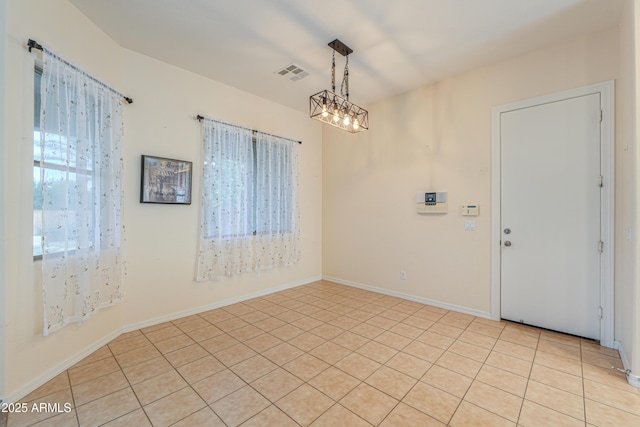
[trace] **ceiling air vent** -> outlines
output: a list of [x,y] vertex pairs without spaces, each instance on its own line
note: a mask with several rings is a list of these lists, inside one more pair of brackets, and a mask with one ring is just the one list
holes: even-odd
[[301,80],[303,78],[309,75],[309,73],[298,66],[294,64],[289,65],[274,72],[279,75],[287,78],[293,81]]

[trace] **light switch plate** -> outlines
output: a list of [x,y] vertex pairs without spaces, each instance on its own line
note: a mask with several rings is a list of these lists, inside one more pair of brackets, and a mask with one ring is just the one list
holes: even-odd
[[474,220],[469,220],[464,222],[464,229],[467,231],[475,231],[476,229],[476,224]]

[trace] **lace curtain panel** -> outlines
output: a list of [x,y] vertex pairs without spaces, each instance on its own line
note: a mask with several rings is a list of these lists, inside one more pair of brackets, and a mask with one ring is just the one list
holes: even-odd
[[203,166],[202,205],[197,268],[197,280],[201,281],[293,264],[300,259],[299,242],[299,220],[297,170],[297,142],[258,132],[254,138],[251,130],[211,120],[205,118],[203,126]]
[[121,137],[123,133],[122,100],[120,95],[45,48],[43,52],[43,68],[41,90],[40,133],[40,172],[42,195],[42,284],[44,311],[44,336],[72,322],[83,323],[102,308],[115,304],[122,299],[125,274]]

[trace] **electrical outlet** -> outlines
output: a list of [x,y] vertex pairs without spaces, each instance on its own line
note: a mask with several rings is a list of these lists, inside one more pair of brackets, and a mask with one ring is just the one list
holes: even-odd
[[401,281],[402,280],[406,280],[406,271],[402,270],[400,274]]

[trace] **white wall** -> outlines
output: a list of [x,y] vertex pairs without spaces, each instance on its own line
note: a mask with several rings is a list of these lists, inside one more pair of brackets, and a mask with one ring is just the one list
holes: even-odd
[[[125,210],[127,225],[128,290],[125,302],[125,325],[138,324],[167,314],[179,312],[283,285],[303,282],[321,276],[321,155],[321,125],[309,119],[307,115],[130,51],[124,51],[123,89],[134,98],[134,103],[125,109],[127,166],[125,177],[130,189],[126,197]],[[259,276],[248,274],[222,280],[199,283],[194,281],[198,230],[200,181],[202,170],[200,160],[201,140],[200,123],[194,119],[198,114],[302,141],[298,148],[299,158],[302,260],[292,267],[263,271]],[[193,202],[190,206],[139,204],[140,158],[143,154],[194,161]]]
[[[477,314],[487,314],[490,310],[490,203],[491,107],[611,79],[618,78],[618,28],[613,28],[536,51],[502,62],[471,71],[370,106],[370,131],[355,136],[331,129],[324,132],[323,175],[323,275],[347,282],[358,283],[462,308]],[[448,191],[449,214],[445,215],[417,215],[415,194],[427,191]],[[457,210],[461,204],[480,204],[480,215],[476,218],[462,217]],[[476,231],[463,231],[464,219],[476,219]],[[407,280],[400,280],[400,270],[406,270]]]
[[[0,396],[21,397],[74,362],[88,351],[116,336],[124,329],[152,323],[190,311],[281,286],[311,281],[321,276],[321,185],[322,175],[321,126],[301,113],[121,48],[66,0],[23,0],[8,2],[6,6],[7,32],[7,53],[3,60],[6,71],[6,82],[0,82],[8,107],[3,115],[5,144],[0,152],[4,219],[1,230],[7,250],[3,258],[5,268],[0,287],[3,309],[6,301],[5,360],[6,369],[0,382]],[[125,211],[128,271],[125,301],[95,316],[82,327],[73,324],[47,337],[42,336],[42,309],[39,263],[32,260],[32,200],[33,76],[34,62],[39,56],[38,52],[29,53],[25,46],[30,37],[44,44],[134,99],[134,104],[123,107],[125,118]],[[194,118],[198,113],[304,141],[299,150],[302,260],[295,266],[263,272],[259,278],[252,274],[214,282],[194,283],[197,240],[200,172],[200,127]],[[139,203],[140,161],[141,153],[194,161],[193,203],[189,206],[144,205]]]

